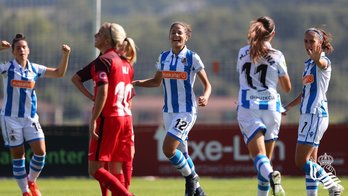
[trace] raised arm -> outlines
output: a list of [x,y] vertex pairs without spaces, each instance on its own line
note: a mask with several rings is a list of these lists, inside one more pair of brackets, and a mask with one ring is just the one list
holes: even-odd
[[69,57],[71,50],[69,46],[64,44],[62,46],[62,56],[59,65],[55,68],[47,67],[45,75],[45,77],[53,78],[57,78],[62,77],[65,75],[68,65]]
[[322,50],[321,45],[316,45],[318,46],[313,47],[313,50],[308,50],[308,53],[310,57],[320,69],[326,69],[328,66],[329,65],[327,60],[325,58],[321,58],[321,56]]
[[0,51],[3,50],[7,49],[11,47],[11,44],[8,42],[4,40],[2,40],[1,43],[0,47]]

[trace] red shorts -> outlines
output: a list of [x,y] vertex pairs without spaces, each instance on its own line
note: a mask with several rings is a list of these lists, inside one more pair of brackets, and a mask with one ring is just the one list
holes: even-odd
[[111,117],[100,117],[97,119],[97,123],[96,132],[98,134],[99,138],[98,140],[92,139],[90,139],[88,158],[89,160],[94,161],[113,161],[114,157],[113,156],[119,142],[119,136],[123,127],[124,127],[124,117],[113,116]]
[[109,117],[102,117],[98,118],[97,123],[96,131],[99,136],[98,140],[91,139],[89,146],[88,160],[94,161],[117,162],[127,161],[132,160],[131,149],[134,144],[134,137],[132,123],[132,117],[130,116],[122,117],[124,116],[113,116]]
[[133,159],[134,149],[134,134],[132,120],[132,116],[125,116],[124,119],[124,128],[121,132],[119,137],[120,141],[119,146],[116,151],[116,156],[117,154],[116,160],[119,162],[123,162],[130,161]]

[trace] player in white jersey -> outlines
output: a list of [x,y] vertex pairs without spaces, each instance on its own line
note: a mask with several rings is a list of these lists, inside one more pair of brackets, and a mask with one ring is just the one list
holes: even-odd
[[183,22],[175,22],[170,26],[169,37],[172,48],[168,51],[162,52],[159,57],[158,61],[156,65],[157,71],[153,78],[142,80],[137,80],[133,82],[133,86],[150,87],[158,87],[162,82],[164,97],[163,116],[165,129],[167,132],[163,145],[163,152],[169,160],[186,179],[186,184],[185,195],[192,196],[203,196],[205,194],[198,182],[198,176],[195,170],[193,162],[188,153],[188,145],[187,143],[188,135],[194,124],[197,117],[197,107],[196,98],[193,89],[196,74],[204,86],[204,94],[198,97],[198,106],[206,106],[211,93],[211,86],[204,68],[204,66],[198,54],[191,51],[186,47],[186,43],[191,36],[191,27],[187,24]]
[[318,196],[318,184],[319,182],[323,183],[324,187],[329,189],[329,196],[333,195],[337,196],[342,194],[344,188],[335,181],[333,177],[326,173],[322,167],[316,163],[319,143],[328,127],[329,117],[326,94],[331,76],[331,62],[325,55],[325,53],[331,53],[333,48],[330,42],[332,35],[319,28],[310,28],[305,31],[304,40],[304,45],[309,58],[305,63],[304,71],[302,77],[303,90],[297,98],[296,98],[285,107],[286,111],[299,104],[300,104],[300,117],[298,131],[298,138],[296,148],[295,162],[297,167],[305,172],[306,176],[306,190],[308,196]]
[[280,96],[277,91],[277,85],[279,84],[285,92],[291,91],[291,83],[287,71],[285,59],[281,51],[272,48],[270,43],[275,34],[275,25],[271,17],[263,16],[251,22],[248,34],[248,45],[241,48],[238,55],[237,66],[239,77],[240,86],[237,116],[239,125],[246,144],[253,161],[258,174],[258,195],[267,196],[271,185],[273,191],[273,195],[286,195],[280,184],[280,172],[274,171],[270,163],[274,147],[278,136],[281,120],[281,105]]
[[[30,51],[25,37],[21,34],[17,34],[13,40],[12,45],[6,41],[1,41],[0,51],[12,47],[12,52],[14,59],[6,63],[0,65],[0,71],[2,78],[4,96],[3,101],[0,118],[1,118],[2,134],[6,146],[9,147],[12,159],[13,169],[13,174],[23,194],[35,196],[41,194],[36,184],[36,180],[44,166],[46,150],[44,138],[44,134],[39,122],[39,118],[37,114],[37,98],[35,92],[35,84],[38,78],[43,77],[56,78],[64,76],[67,68],[70,51],[70,46],[62,44],[62,56],[59,64],[56,68],[52,68],[30,62],[28,58]],[[30,161],[29,174],[27,175],[25,164],[25,154],[24,143],[26,142],[30,145],[33,155]]]

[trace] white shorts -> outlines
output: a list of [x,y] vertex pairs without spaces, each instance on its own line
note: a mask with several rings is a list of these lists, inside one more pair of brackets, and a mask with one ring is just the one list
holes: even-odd
[[168,132],[166,133],[171,135],[175,138],[182,143],[188,139],[188,135],[193,126],[195,122],[197,117],[197,113],[163,113],[164,124],[165,130]]
[[2,133],[5,145],[6,146],[12,148],[10,147],[15,147],[20,146],[24,144],[24,142],[31,142],[36,140],[40,140],[44,139],[44,134],[42,129],[39,123],[39,118],[37,114],[34,118],[22,118],[5,116],[1,115],[0,117],[1,119],[1,123]]
[[319,146],[321,140],[324,134],[328,127],[329,122],[329,118],[327,117],[319,117],[318,114],[301,114],[300,117],[298,131],[298,137],[297,142],[301,144],[306,144],[311,145],[315,147]]
[[265,142],[278,139],[278,137],[281,121],[281,113],[275,111],[267,110],[259,110],[247,109],[240,106],[239,105],[237,113],[237,117],[240,129],[244,139],[244,141],[247,145],[259,131],[264,131]]

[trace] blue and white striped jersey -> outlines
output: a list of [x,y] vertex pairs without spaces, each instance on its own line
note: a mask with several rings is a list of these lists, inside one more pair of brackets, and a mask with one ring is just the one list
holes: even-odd
[[195,53],[187,49],[186,45],[185,48],[176,56],[171,50],[162,52],[159,57],[158,61],[156,65],[157,70],[162,72],[163,79],[162,83],[163,85],[164,101],[163,112],[172,113],[187,112],[191,112],[196,113],[197,107],[196,98],[193,89],[196,73],[203,69],[204,69],[204,65],[199,56]]
[[326,69],[322,69],[317,66],[313,60],[309,59],[305,62],[305,67],[302,80],[303,86],[302,95],[302,99],[300,107],[300,113],[303,114],[307,113],[314,114],[318,114],[323,117],[328,116],[328,110],[326,93],[328,89],[329,83],[331,76],[331,61],[326,57],[324,52],[322,52],[321,57],[328,61],[328,66]]
[[265,110],[269,110],[281,112],[283,108],[281,104],[280,96],[277,91],[277,85],[279,77],[287,75],[287,71],[286,62],[284,57],[281,51],[272,48],[269,42],[267,44],[270,49],[271,47],[271,52],[261,59],[255,65],[252,61],[249,52],[250,47],[249,45],[242,47],[239,51],[237,63],[237,70],[239,74],[239,81],[240,85],[239,96],[239,106],[249,109]]
[[0,71],[2,78],[4,96],[1,111],[1,115],[15,117],[34,117],[36,113],[37,107],[37,99],[35,91],[35,83],[38,78],[39,77],[43,76],[46,70],[45,66],[32,63],[28,61],[27,66],[24,70],[21,65],[16,62],[16,60],[13,60],[4,64],[0,64]]

